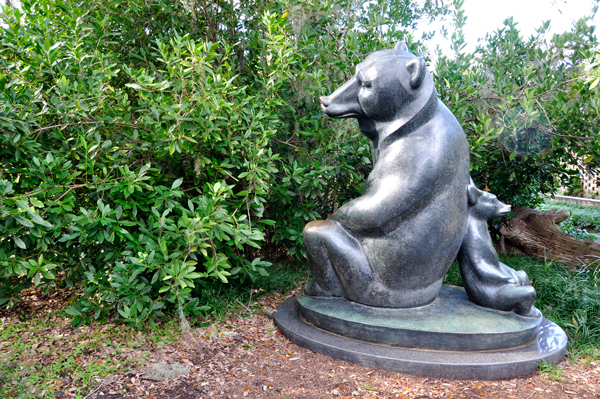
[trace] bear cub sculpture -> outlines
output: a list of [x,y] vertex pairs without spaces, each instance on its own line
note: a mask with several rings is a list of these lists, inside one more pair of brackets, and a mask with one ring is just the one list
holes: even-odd
[[[374,166],[366,182],[361,196],[343,205],[326,220],[319,220],[306,224],[303,234],[309,266],[315,279],[304,287],[304,294],[311,296],[338,296],[372,307],[409,308],[427,305],[435,300],[440,291],[445,274],[461,250],[461,269],[470,298],[480,305],[502,310],[513,310],[524,315],[530,309],[535,293],[524,273],[518,273],[499,263],[484,221],[501,213],[498,204],[479,192],[471,183],[469,171],[469,149],[465,133],[456,118],[438,98],[432,77],[423,59],[412,55],[401,41],[393,48],[372,53],[356,66],[354,76],[332,94],[320,98],[323,112],[331,118],[356,118],[362,133],[370,140]],[[477,239],[477,233],[483,234],[482,239]]]
[[457,257],[465,290],[472,301],[482,306],[504,311],[513,311],[518,314],[526,316],[530,314],[536,295],[534,288],[529,285],[529,279],[525,272],[515,270],[500,262],[489,232],[487,222],[492,219],[500,217],[509,213],[511,207],[499,201],[494,194],[477,189],[471,179],[471,183],[467,189],[469,207],[467,229],[463,242]]

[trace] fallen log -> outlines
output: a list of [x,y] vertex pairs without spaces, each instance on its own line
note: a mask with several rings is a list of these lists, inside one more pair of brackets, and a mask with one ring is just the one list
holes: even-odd
[[538,211],[525,207],[513,206],[515,217],[503,223],[499,229],[500,237],[499,251],[508,254],[521,254],[538,257],[576,267],[584,267],[593,263],[600,264],[600,245],[590,240],[581,240],[573,237],[559,230],[556,224],[565,221],[571,214],[567,211],[559,211],[555,209],[547,211]]

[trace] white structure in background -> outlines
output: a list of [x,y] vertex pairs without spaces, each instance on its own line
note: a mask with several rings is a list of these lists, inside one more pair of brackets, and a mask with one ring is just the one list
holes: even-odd
[[570,195],[574,195],[578,197],[591,198],[596,199],[600,199],[600,174],[591,169],[589,165],[580,160],[574,165],[568,165],[568,168],[579,172],[581,180],[581,192],[576,194],[567,194]]
[[600,189],[598,185],[598,181],[600,180],[600,176],[592,172],[589,168],[585,168],[582,172],[582,186],[584,197],[593,198],[600,198]]

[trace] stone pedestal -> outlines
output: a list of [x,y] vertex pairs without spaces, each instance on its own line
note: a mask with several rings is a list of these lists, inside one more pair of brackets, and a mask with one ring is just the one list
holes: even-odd
[[274,316],[278,327],[287,338],[299,345],[333,357],[370,367],[423,376],[474,379],[495,379],[508,378],[535,372],[542,360],[552,364],[564,356],[567,340],[566,334],[559,326],[544,318],[535,307],[528,317],[519,316],[511,312],[502,312],[477,306],[469,300],[464,290],[459,287],[444,286],[438,298],[431,304],[423,307],[407,309],[393,309],[369,307],[340,298],[311,297],[302,295],[288,300],[279,306]]

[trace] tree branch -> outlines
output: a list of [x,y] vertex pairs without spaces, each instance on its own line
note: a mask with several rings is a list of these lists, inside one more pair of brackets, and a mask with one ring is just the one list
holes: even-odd
[[130,127],[135,129],[139,129],[145,131],[149,133],[153,133],[152,131],[141,126],[133,124],[124,123],[116,122],[112,123],[103,121],[86,121],[84,122],[80,122],[61,124],[48,126],[34,130],[32,133],[36,133],[54,128],[61,128],[70,126],[87,125],[91,125],[110,124],[121,127]]

